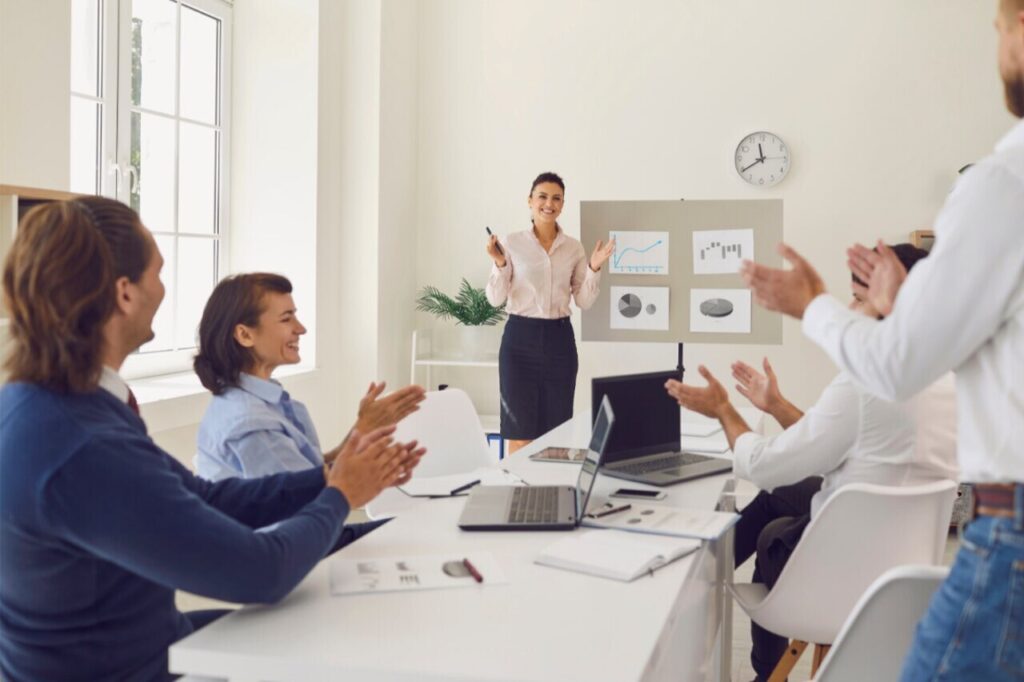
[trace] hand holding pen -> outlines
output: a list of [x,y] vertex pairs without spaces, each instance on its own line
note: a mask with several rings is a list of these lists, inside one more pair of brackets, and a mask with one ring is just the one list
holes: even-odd
[[492,233],[489,227],[485,227],[489,237],[486,249],[488,254],[492,259],[497,267],[501,268],[505,267],[506,263],[505,253],[502,247],[498,241],[497,236]]

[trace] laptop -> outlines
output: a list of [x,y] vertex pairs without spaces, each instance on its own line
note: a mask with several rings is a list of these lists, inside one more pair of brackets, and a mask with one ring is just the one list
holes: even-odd
[[611,435],[602,460],[602,470],[607,476],[659,486],[663,486],[691,479],[731,471],[731,461],[680,451],[681,415],[679,405],[666,393],[665,384],[669,379],[680,379],[680,371],[676,370],[595,378],[592,381],[592,398],[595,414],[605,399],[616,405],[617,428]]
[[558,530],[573,529],[581,523],[601,461],[602,455],[608,443],[615,417],[609,400],[605,399],[597,406],[588,453],[582,463],[576,486],[476,486],[467,499],[458,523],[459,527],[466,530]]

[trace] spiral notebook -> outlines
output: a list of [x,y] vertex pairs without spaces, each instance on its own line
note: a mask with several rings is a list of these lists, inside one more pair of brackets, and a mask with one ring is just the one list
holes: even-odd
[[548,566],[628,582],[648,574],[700,548],[701,541],[666,536],[644,535],[616,530],[594,530],[580,533],[575,533],[546,547],[536,559],[535,563]]

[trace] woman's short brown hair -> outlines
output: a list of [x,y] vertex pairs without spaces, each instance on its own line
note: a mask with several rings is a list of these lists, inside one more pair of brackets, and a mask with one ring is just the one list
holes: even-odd
[[137,283],[153,254],[137,213],[122,203],[102,197],[83,197],[72,200],[47,203],[33,208],[21,220],[3,270],[3,302],[10,315],[10,346],[4,364],[9,380],[36,383],[61,392],[93,390],[97,385],[102,363],[103,326],[115,310],[115,283],[121,276]]
[[290,294],[293,287],[288,279],[280,275],[268,273],[253,273],[230,276],[224,279],[215,287],[204,309],[199,327],[199,351],[194,360],[193,367],[203,385],[215,395],[219,395],[230,387],[238,385],[240,373],[250,368],[253,362],[253,356],[251,351],[237,343],[234,337],[234,330],[239,323],[253,328],[258,326],[260,316],[264,310],[263,300],[266,293],[271,292]]

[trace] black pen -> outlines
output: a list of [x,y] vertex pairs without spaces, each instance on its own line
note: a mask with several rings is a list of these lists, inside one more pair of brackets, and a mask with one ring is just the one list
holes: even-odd
[[627,510],[631,509],[632,505],[630,504],[625,504],[617,507],[613,507],[609,509],[599,511],[592,514],[592,518],[599,518],[616,513]]
[[[498,243],[496,239],[495,244],[495,245],[500,255],[504,255],[504,252],[499,242]],[[485,227],[486,232],[487,231],[488,235],[493,236],[493,234],[490,229],[489,227]]]
[[453,496],[465,491],[481,483],[481,479],[477,479],[456,488],[450,491],[449,495]]

